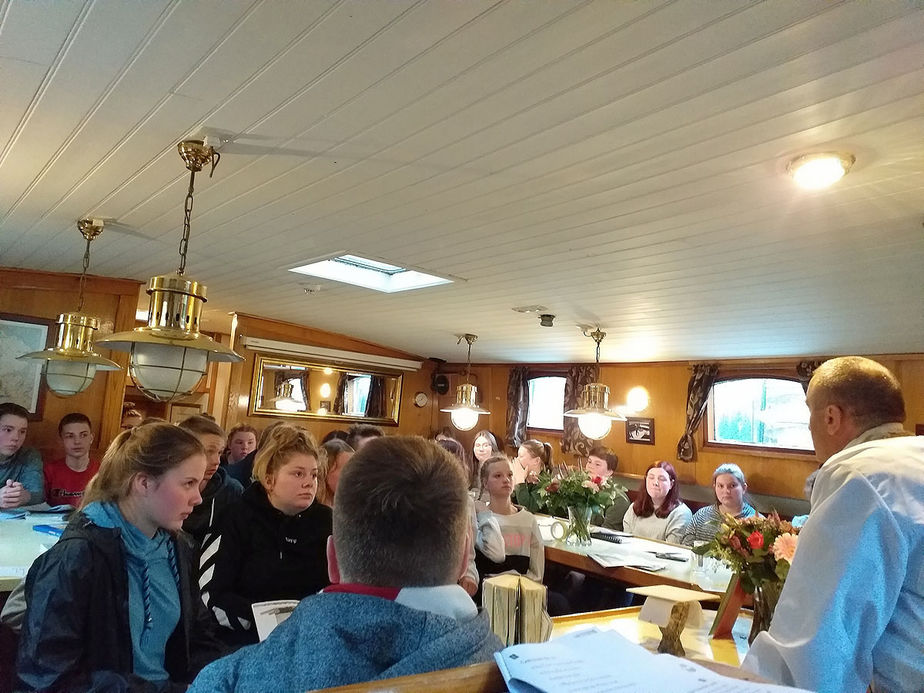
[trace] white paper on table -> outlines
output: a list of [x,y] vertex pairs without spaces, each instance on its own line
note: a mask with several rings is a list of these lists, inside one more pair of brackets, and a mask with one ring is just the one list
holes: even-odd
[[495,659],[511,693],[608,693],[614,691],[641,693],[668,691],[675,693],[777,693],[800,690],[769,684],[762,684],[724,677],[689,661],[665,655],[656,655],[612,631],[591,629],[573,632],[547,643],[515,645],[495,654]]
[[691,689],[683,689],[699,693],[812,693],[804,689],[800,689],[769,683],[761,683],[730,678],[716,673],[690,660],[676,657],[671,655],[659,655],[657,659],[659,667],[669,676],[675,679],[688,678],[698,683],[698,687]]
[[593,552],[586,555],[603,567],[630,567],[653,572],[658,572],[666,569],[666,565],[664,564],[646,560],[640,560],[637,556],[627,555],[615,555]]
[[645,667],[638,665],[642,659],[655,657],[653,654],[613,632],[590,629],[574,632],[546,643],[514,645],[495,655],[495,659],[511,693],[555,692],[560,693],[605,693],[622,690],[643,693],[654,693],[659,689],[650,686],[644,679]]
[[280,624],[288,618],[300,602],[296,600],[277,600],[255,603],[250,606],[254,615],[254,623],[258,633],[258,637],[261,642]]

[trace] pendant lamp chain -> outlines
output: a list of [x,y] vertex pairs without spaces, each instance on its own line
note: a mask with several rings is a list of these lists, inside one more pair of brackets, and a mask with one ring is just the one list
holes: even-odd
[[463,340],[467,342],[468,347],[467,358],[467,362],[465,374],[466,384],[470,383],[471,353],[472,345],[477,339],[477,335],[466,333],[467,334],[460,335],[457,344],[461,344]]
[[595,330],[589,333],[585,333],[585,335],[591,337],[596,343],[595,361],[597,366],[599,366],[601,351],[601,344],[606,335],[606,333],[597,328]]
[[90,250],[91,238],[87,238],[86,243],[85,252],[83,258],[83,264],[79,284],[79,298],[77,312],[79,313],[83,311],[84,301],[84,292],[87,272],[89,267],[90,259]]
[[101,234],[104,226],[103,222],[99,220],[82,219],[78,221],[78,229],[86,241],[86,245],[83,260],[82,270],[79,282],[79,295],[77,312],[82,314],[85,298],[84,294],[85,290],[86,278],[90,263],[90,248],[91,242]]
[[190,173],[189,185],[184,205],[184,215],[183,232],[179,246],[180,264],[177,270],[177,275],[183,276],[185,271],[191,224],[191,218],[194,200],[195,173],[201,171],[204,164],[210,162],[211,166],[209,177],[211,178],[220,159],[220,154],[211,146],[198,150],[188,149],[184,151],[181,147],[180,153]]

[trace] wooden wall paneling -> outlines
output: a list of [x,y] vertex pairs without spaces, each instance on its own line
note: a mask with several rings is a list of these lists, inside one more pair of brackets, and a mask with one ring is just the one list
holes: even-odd
[[898,363],[894,371],[902,385],[906,407],[906,428],[914,433],[916,425],[924,425],[924,359],[918,360],[905,360]]
[[[100,443],[106,446],[117,436],[120,430],[122,407],[126,386],[130,381],[128,371],[129,353],[109,350],[107,357],[122,366],[122,371],[105,372],[105,392],[102,408]],[[137,304],[136,296],[126,295],[120,295],[112,331],[117,332],[133,329],[135,322],[135,315]]]

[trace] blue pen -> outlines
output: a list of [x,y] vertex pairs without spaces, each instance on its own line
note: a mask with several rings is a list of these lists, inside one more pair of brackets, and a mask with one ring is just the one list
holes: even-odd
[[60,537],[63,533],[64,529],[63,528],[45,524],[39,524],[33,526],[33,530],[42,533],[48,534],[56,537]]

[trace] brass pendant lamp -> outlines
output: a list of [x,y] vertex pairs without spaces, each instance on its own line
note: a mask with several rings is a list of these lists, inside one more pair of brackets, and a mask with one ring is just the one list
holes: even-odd
[[490,414],[489,410],[477,406],[477,387],[470,383],[471,347],[477,339],[477,335],[467,333],[459,337],[458,344],[465,340],[468,345],[468,351],[465,377],[466,382],[457,386],[456,400],[453,404],[439,411],[449,412],[451,421],[454,427],[462,431],[471,430],[476,425],[481,414]]
[[[625,416],[608,408],[609,388],[602,383],[594,382],[584,386],[582,391],[580,407],[564,412],[564,416],[577,418],[579,427],[583,435],[592,440],[598,440],[603,438],[609,433],[613,421],[626,421]],[[596,342],[596,351],[595,360],[599,375],[600,345],[606,334],[597,327],[591,332],[584,332],[585,336],[591,337]]]
[[133,381],[146,397],[158,401],[172,401],[193,391],[207,372],[209,362],[239,362],[244,359],[234,351],[199,332],[202,306],[206,301],[206,286],[184,276],[193,202],[195,176],[206,164],[211,164],[211,175],[220,158],[219,152],[201,140],[186,140],[178,144],[179,153],[191,175],[185,202],[183,233],[179,248],[180,264],[175,274],[154,276],[149,280],[147,292],[150,296],[147,325],[126,332],[116,333],[99,341],[110,348],[130,352],[129,372]]
[[103,231],[104,224],[102,220],[81,219],[77,223],[78,230],[86,241],[82,272],[80,277],[78,306],[76,312],[61,313],[57,319],[55,345],[45,350],[27,353],[16,358],[23,359],[40,359],[45,361],[43,368],[47,386],[51,391],[63,397],[74,395],[87,389],[99,370],[112,371],[122,369],[118,364],[93,351],[93,334],[99,327],[99,319],[83,313],[85,284],[90,261],[90,245]]

